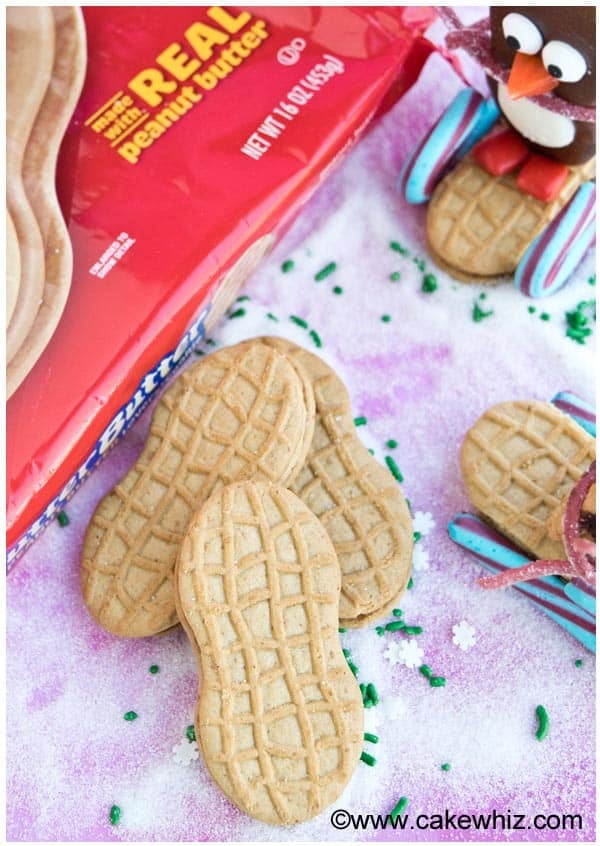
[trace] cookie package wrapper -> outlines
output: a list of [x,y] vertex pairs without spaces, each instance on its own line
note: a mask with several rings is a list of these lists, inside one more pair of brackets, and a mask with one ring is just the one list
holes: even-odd
[[233,302],[244,282],[337,160],[359,136],[373,116],[391,105],[412,85],[432,47],[421,35],[434,16],[426,7],[83,7],[88,64],[82,93],[60,149],[57,168],[57,192],[73,249],[73,276],[66,306],[48,346],[7,404],[7,541],[9,566],[65,504],[71,494],[119,438],[171,372]]

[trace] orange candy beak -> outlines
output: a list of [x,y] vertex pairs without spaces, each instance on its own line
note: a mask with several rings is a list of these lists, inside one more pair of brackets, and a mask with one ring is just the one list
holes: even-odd
[[540,55],[530,55],[517,52],[511,69],[507,87],[509,98],[516,99],[523,97],[530,97],[551,91],[561,82],[549,74],[544,66]]

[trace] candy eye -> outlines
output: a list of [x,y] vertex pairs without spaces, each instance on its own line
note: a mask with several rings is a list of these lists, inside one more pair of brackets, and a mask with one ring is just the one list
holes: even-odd
[[587,64],[582,54],[566,42],[555,40],[547,43],[542,50],[542,61],[549,74],[562,82],[576,82],[583,78],[587,71]]
[[543,46],[543,39],[539,30],[532,21],[523,15],[516,13],[510,13],[503,18],[502,23],[503,32],[507,43],[509,46],[519,52],[531,55],[537,54]]

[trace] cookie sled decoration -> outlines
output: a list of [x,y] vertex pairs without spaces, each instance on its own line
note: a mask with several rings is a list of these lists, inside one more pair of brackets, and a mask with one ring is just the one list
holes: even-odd
[[596,579],[595,514],[596,471],[593,409],[570,392],[561,392],[549,403],[534,401],[504,402],[489,408],[465,435],[461,455],[462,474],[469,499],[483,519],[470,513],[458,513],[449,524],[449,534],[456,543],[472,552],[493,575],[480,579],[478,584],[487,589],[514,586],[591,651],[595,652],[595,583]]
[[416,204],[428,202],[427,241],[434,259],[453,276],[467,282],[490,282],[503,275],[514,273],[516,287],[529,297],[547,297],[563,287],[595,239],[595,50],[595,7],[491,7],[490,17],[466,28],[450,8],[440,8],[438,13],[450,30],[445,43],[450,50],[463,49],[484,68],[494,98],[486,99],[472,88],[461,91],[432,130],[410,157],[400,177],[400,190],[407,201]]

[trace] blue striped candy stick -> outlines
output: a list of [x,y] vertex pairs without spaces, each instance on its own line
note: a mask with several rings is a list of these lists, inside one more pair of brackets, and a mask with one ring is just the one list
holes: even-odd
[[560,391],[553,397],[551,401],[558,409],[572,417],[575,421],[591,435],[596,438],[596,416],[594,406],[576,394],[570,391]]
[[[595,652],[595,616],[575,600],[577,585],[573,591],[574,597],[569,597],[565,590],[565,583],[561,578],[554,576],[547,576],[517,583],[513,587],[534,602],[550,617],[592,652]],[[521,566],[530,560],[523,552],[476,516],[468,513],[460,513],[449,523],[448,530],[451,538],[457,543],[472,552],[490,572],[496,573]],[[586,592],[586,601],[591,598]],[[587,608],[591,609],[589,602]]]

